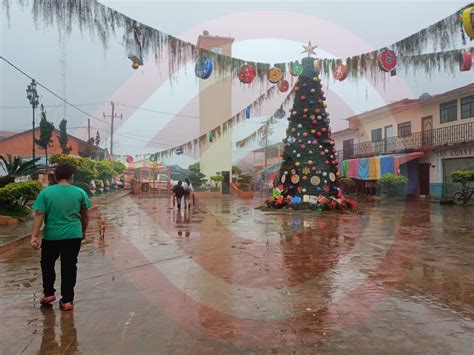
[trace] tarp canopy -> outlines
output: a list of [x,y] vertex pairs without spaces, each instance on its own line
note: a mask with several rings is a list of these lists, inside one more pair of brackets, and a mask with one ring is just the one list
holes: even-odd
[[258,174],[267,174],[272,173],[276,171],[280,168],[281,164],[282,163],[277,163],[273,165],[258,172]]
[[424,152],[415,152],[409,153],[391,155],[377,156],[367,158],[363,158],[343,160],[338,167],[340,175],[341,176],[353,178],[361,180],[378,180],[382,176],[388,173],[391,173],[395,175],[400,175],[400,165],[401,165],[424,156]]

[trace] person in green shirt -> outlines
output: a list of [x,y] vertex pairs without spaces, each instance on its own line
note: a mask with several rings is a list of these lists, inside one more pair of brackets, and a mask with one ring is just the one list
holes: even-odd
[[[39,302],[44,305],[49,304],[56,300],[54,287],[55,279],[55,262],[60,256],[61,262],[61,297],[60,305],[61,309],[68,311],[73,309],[74,291],[77,273],[77,259],[82,241],[85,237],[88,224],[88,209],[90,205],[90,201],[85,191],[78,187],[71,185],[71,181],[74,173],[74,168],[68,165],[58,165],[55,170],[55,177],[57,184],[49,186],[42,190],[36,199],[33,205],[35,213],[30,244],[35,249],[41,248],[41,265],[44,295]],[[40,243],[39,234],[44,221],[43,239]]]

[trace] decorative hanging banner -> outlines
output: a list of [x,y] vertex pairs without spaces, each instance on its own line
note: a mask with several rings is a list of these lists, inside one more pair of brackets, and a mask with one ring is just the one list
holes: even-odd
[[347,75],[347,68],[345,64],[337,64],[334,69],[333,75],[335,80],[342,81],[346,79]]
[[296,61],[290,64],[290,73],[294,76],[298,76],[302,74],[303,70],[303,65]]
[[380,69],[386,72],[390,72],[396,69],[397,63],[397,58],[396,53],[392,50],[388,49],[384,49],[379,53],[378,58],[378,62]]
[[468,71],[471,69],[472,63],[472,53],[468,51],[462,51],[460,55],[460,71]]
[[278,87],[280,91],[281,92],[287,92],[289,88],[289,82],[286,80],[282,80],[278,83]]
[[271,83],[278,83],[282,78],[282,73],[281,69],[276,67],[273,67],[269,69],[268,74],[268,78]]
[[203,56],[196,62],[195,69],[195,75],[201,79],[208,79],[212,73],[213,69],[213,64],[211,59],[207,57]]
[[254,79],[256,75],[256,72],[254,67],[248,64],[241,67],[240,68],[238,72],[238,77],[241,82],[247,84],[251,83]]
[[469,7],[467,8],[466,8],[462,11],[461,20],[463,27],[465,32],[469,38],[474,39],[474,7]]

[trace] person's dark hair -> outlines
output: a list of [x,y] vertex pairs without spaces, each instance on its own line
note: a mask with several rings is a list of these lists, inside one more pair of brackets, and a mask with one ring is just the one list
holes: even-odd
[[186,178],[185,181],[189,186],[190,182],[189,178]]
[[178,186],[181,186],[182,185],[182,181],[178,181]]
[[70,180],[72,177],[75,171],[74,167],[70,165],[66,164],[61,164],[55,167],[55,178],[57,182],[61,180]]

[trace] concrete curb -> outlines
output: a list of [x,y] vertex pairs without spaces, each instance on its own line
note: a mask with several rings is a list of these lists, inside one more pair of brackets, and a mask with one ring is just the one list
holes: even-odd
[[[31,237],[31,233],[22,236],[16,239],[6,243],[2,245],[0,245],[0,254],[11,250],[18,246],[22,245],[27,239]],[[130,194],[130,190],[129,192],[116,197],[116,198],[110,200],[109,202],[113,202],[126,196]],[[93,205],[89,210],[89,211],[93,211],[99,207],[99,205]]]

